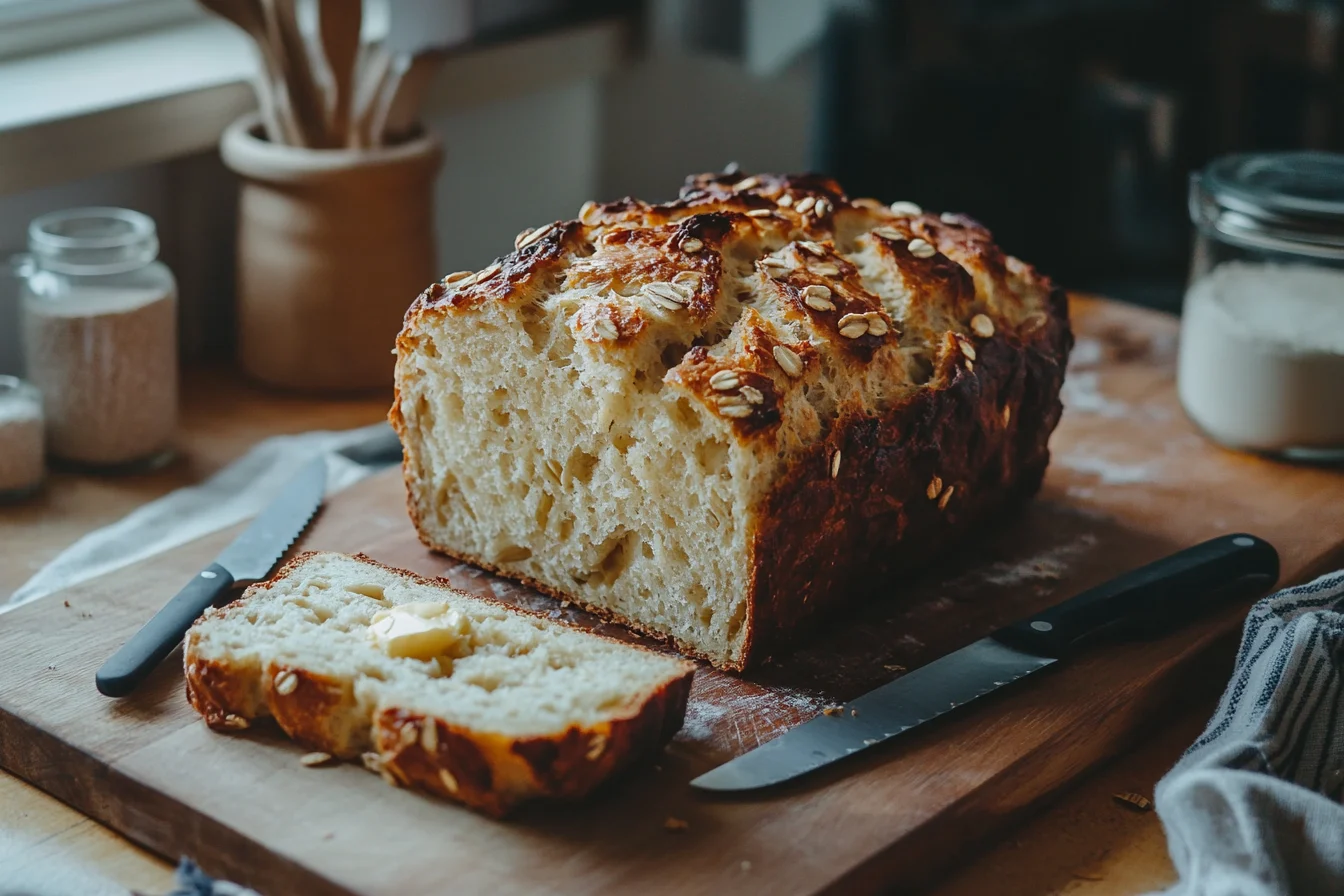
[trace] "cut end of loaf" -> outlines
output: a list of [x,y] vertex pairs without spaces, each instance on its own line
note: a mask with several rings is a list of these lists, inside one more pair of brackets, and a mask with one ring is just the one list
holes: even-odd
[[[869,568],[875,576],[911,565],[892,551],[909,526],[916,554],[958,534],[1039,477],[1059,408],[1057,396],[1071,339],[1062,294],[1030,266],[1001,252],[984,226],[967,217],[848,197],[834,181],[818,176],[706,176],[691,179],[677,201],[656,205],[632,200],[583,207],[578,218],[523,232],[512,252],[479,272],[460,272],[430,287],[410,309],[398,341],[397,398],[389,416],[403,440],[410,511],[426,545],[537,586],[729,668],[742,669],[770,638],[787,643],[807,618],[866,588],[836,570]],[[934,474],[953,487],[929,524],[911,525],[929,509],[912,501]],[[819,534],[810,558],[779,555],[781,524]],[[762,572],[772,565],[791,569],[789,580]],[[930,415],[944,415],[953,429],[930,427]],[[787,521],[771,515],[786,504],[798,513]]]
[[241,600],[205,615],[187,634],[185,662],[189,700],[214,729],[239,730],[268,715],[302,745],[348,759],[361,756],[390,783],[416,787],[497,815],[530,798],[579,798],[638,757],[666,743],[681,725],[694,667],[685,661],[578,630],[539,615],[480,598],[364,558],[312,552],[292,560],[273,579],[250,588]]

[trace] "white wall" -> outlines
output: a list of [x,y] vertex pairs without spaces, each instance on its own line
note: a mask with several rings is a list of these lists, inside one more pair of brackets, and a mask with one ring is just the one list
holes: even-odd
[[[742,60],[707,54],[694,44],[697,36],[715,28],[714,15],[731,16],[731,10],[710,0],[646,0],[645,32],[640,55],[622,72],[608,81],[603,100],[603,140],[599,198],[612,199],[627,195],[649,200],[672,199],[688,174],[720,170],[734,160],[746,171],[798,172],[806,169],[815,95],[815,54],[803,50],[813,40],[828,0],[746,0],[744,8]],[[755,49],[763,41],[778,49],[774,54]]]
[[798,171],[805,170],[814,92],[811,62],[806,61],[771,77],[752,77],[738,63],[722,58],[659,52],[640,60],[608,84],[603,109],[603,154],[599,196],[610,200],[627,194],[650,200],[673,198],[687,174],[718,170],[735,160],[747,171]]
[[436,186],[439,262],[444,272],[480,268],[511,249],[518,231],[557,219],[575,217],[580,206],[598,192],[602,83],[594,79],[548,89],[543,84],[532,94],[430,120],[429,127],[444,140],[447,162]]

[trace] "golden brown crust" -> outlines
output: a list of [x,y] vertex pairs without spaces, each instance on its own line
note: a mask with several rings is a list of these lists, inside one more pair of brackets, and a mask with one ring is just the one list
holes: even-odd
[[[685,356],[675,372],[675,381],[693,391],[709,394],[716,392],[710,382],[718,374],[731,373],[737,384],[732,392],[740,396],[743,386],[756,390],[758,401],[745,405],[751,413],[743,418],[733,418],[740,433],[751,434],[774,427],[780,423],[780,397],[768,367],[775,363],[769,352],[774,344],[783,344],[791,348],[803,358],[814,358],[817,352],[805,343],[778,343],[762,328],[751,324],[750,319],[756,312],[749,310],[745,313],[749,321],[744,330],[747,342],[746,350],[730,364],[716,358],[703,346],[694,347]],[[713,404],[715,414],[724,417],[724,408]]]
[[[297,668],[273,664],[267,667],[265,680],[273,683],[266,693],[268,711],[279,726],[291,739],[314,750],[330,752],[343,758],[353,758],[363,751],[368,739],[359,732],[349,732],[336,727],[338,719],[343,717],[343,711],[356,703],[352,684]],[[282,689],[276,684],[292,674],[294,678],[293,690]]]
[[411,307],[437,306],[459,310],[468,310],[488,301],[503,301],[562,267],[563,257],[580,249],[582,236],[579,221],[570,221],[551,224],[539,238],[469,277],[450,276],[426,289]]
[[513,739],[457,727],[401,709],[384,709],[375,719],[375,744],[385,769],[400,783],[455,800],[498,818],[525,801],[538,798],[577,800],[669,740],[682,725],[693,672],[689,670],[651,696],[633,714],[593,728],[572,727],[555,737]]
[[[684,661],[678,673],[640,703],[591,728],[572,727],[552,737],[515,738],[454,725],[400,707],[384,706],[375,713],[371,733],[338,730],[339,710],[354,703],[350,685],[300,669],[272,663],[263,673],[197,657],[195,631],[188,634],[184,665],[188,700],[213,730],[235,731],[247,728],[254,719],[271,715],[288,736],[307,747],[351,760],[371,747],[377,754],[376,766],[390,782],[440,795],[497,817],[532,799],[580,799],[615,774],[669,741],[682,725],[695,665]],[[246,601],[256,588],[264,588],[288,576],[315,552],[306,552],[288,561],[268,582],[253,586],[229,607]],[[392,568],[357,553],[354,558],[426,585],[451,588],[447,581]],[[472,595],[474,599],[508,608],[510,612],[550,620],[545,614],[486,596]],[[203,619],[222,614],[228,607],[210,610]],[[590,637],[619,643],[604,635],[588,631]]]
[[252,715],[249,703],[243,696],[238,680],[231,671],[218,663],[190,658],[191,648],[189,644],[184,665],[186,693],[189,702],[212,729],[225,730],[240,726],[228,724],[230,716],[247,721]]
[[[947,383],[946,388],[919,390],[910,401],[879,416],[853,415],[839,421],[827,438],[780,479],[764,503],[755,539],[745,666],[784,645],[814,617],[834,613],[846,603],[891,592],[899,574],[923,566],[970,529],[1037,492],[1049,460],[1048,441],[1062,410],[1058,395],[1072,338],[1062,291],[1053,297],[1050,322],[1028,333],[997,331],[993,338],[973,340],[974,362],[966,356],[962,341],[949,335],[935,375]],[[837,474],[833,476],[835,453],[841,454]]]

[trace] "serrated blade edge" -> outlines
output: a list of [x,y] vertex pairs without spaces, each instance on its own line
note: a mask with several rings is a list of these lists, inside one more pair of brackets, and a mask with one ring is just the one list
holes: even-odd
[[230,572],[236,582],[254,582],[266,578],[279,560],[303,532],[322,503],[326,485],[326,459],[318,457],[306,463],[282,489],[277,496],[230,545],[221,552],[215,561]]
[[699,790],[735,791],[761,788],[789,780],[890,739],[1055,662],[1053,658],[1023,652],[986,637],[877,688],[843,706],[837,715],[821,714],[766,743],[690,781]]

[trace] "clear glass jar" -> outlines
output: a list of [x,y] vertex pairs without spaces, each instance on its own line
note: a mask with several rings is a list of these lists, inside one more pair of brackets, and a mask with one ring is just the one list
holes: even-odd
[[15,500],[30,495],[40,487],[44,478],[44,422],[41,396],[36,388],[16,377],[5,375],[0,377],[0,502]]
[[139,212],[114,208],[81,208],[52,213],[35,219],[29,226],[29,254],[18,259],[17,270],[21,278],[20,319],[27,376],[42,393],[46,414],[47,448],[52,456],[83,467],[145,469],[169,461],[177,417],[178,378],[176,285],[171,270],[156,260],[159,248],[154,221]]
[[1344,155],[1309,151],[1228,156],[1216,160],[1191,178],[1189,211],[1197,232],[1183,313],[1177,389],[1188,416],[1210,437],[1226,446],[1298,460],[1344,462]]

